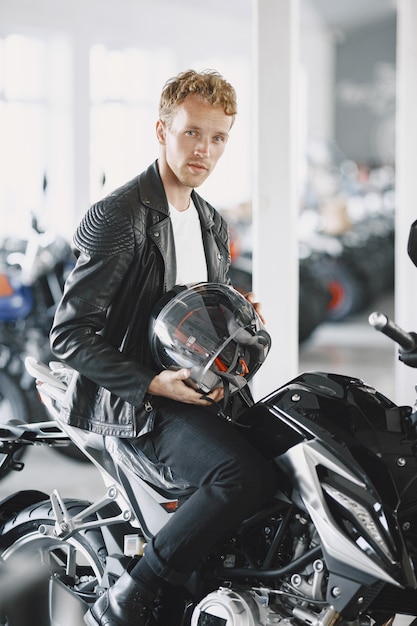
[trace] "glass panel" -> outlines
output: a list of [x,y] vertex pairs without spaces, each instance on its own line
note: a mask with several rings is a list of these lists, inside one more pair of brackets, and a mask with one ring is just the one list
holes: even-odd
[[92,196],[96,200],[141,172],[156,157],[156,142],[153,125],[148,122],[152,115],[147,108],[134,106],[122,103],[108,103],[92,106],[91,125],[91,190]]
[[0,172],[0,236],[18,234],[24,237],[30,230],[31,212],[35,212],[44,228],[57,227],[61,233],[71,220],[73,208],[71,204],[72,196],[70,192],[72,179],[71,159],[71,136],[69,110],[70,84],[69,48],[66,40],[58,36],[44,40],[29,37],[18,34],[12,34],[0,41]]
[[5,51],[4,53],[5,47],[4,40],[0,39],[0,98],[4,97],[4,92],[5,86],[4,88],[5,67]]
[[157,157],[157,144],[155,136],[155,125],[158,113],[158,97],[165,80],[171,75],[172,57],[164,49],[152,52],[133,48],[122,50],[109,50],[103,45],[94,45],[90,52],[91,140],[90,198],[93,203],[146,168]]
[[43,179],[46,167],[45,158],[45,109],[39,105],[18,103],[3,103],[1,107],[0,124],[1,137],[5,140],[0,143],[0,169],[2,173],[0,185],[1,195],[4,202],[3,208],[2,229],[9,233],[20,234],[29,229],[30,221],[30,211],[38,212],[42,209],[43,199]]
[[46,44],[40,40],[31,38],[21,35],[14,34],[9,36],[5,40],[5,97],[10,100],[14,99],[37,100],[44,98],[45,94],[46,78],[45,74],[46,62]]

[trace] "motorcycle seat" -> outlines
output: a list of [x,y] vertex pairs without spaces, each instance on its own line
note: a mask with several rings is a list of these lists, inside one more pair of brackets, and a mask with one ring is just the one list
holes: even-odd
[[190,484],[175,477],[170,467],[160,464],[155,463],[151,460],[128,440],[115,437],[105,437],[105,447],[115,462],[120,466],[125,467],[138,476],[165,497],[171,499],[185,497],[194,492],[195,488]]
[[[190,495],[195,489],[189,484],[176,478],[169,467],[154,463],[126,439],[109,436],[104,437],[66,424],[60,420],[58,415],[57,420],[59,426],[90,460],[104,468],[112,478],[118,478],[117,466],[138,476],[162,495],[170,499],[174,499]],[[43,382],[42,391],[58,403],[62,402],[67,386],[72,374],[73,370],[59,362],[50,361],[49,366],[31,357],[27,357],[25,363],[27,369],[34,378]]]

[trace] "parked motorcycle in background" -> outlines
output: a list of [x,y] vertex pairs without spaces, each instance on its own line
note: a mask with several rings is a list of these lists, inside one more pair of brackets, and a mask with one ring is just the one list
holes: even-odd
[[[378,167],[364,174],[364,168],[345,158],[336,146],[311,140],[306,155],[306,169],[308,173],[302,195],[298,220],[299,298],[299,344],[309,339],[313,332],[324,322],[337,323],[369,307],[374,300],[385,293],[392,292],[394,279],[395,197],[395,176],[392,167]],[[243,204],[233,214],[227,213],[227,220],[231,225],[233,249],[231,272],[232,283],[243,292],[252,291],[252,206]],[[271,276],[280,282],[279,273],[272,271]],[[275,253],[271,250],[271,264],[275,263]]]
[[[6,419],[14,418],[31,422],[49,419],[39,401],[33,379],[27,372],[24,366],[24,360],[28,356],[48,362],[51,356],[49,345],[49,333],[56,307],[61,296],[65,280],[74,263],[70,245],[65,239],[48,230],[43,231],[39,226],[37,219],[33,215],[30,236],[26,239],[6,238],[0,242],[0,423]],[[65,454],[80,456],[73,446],[65,448]]]

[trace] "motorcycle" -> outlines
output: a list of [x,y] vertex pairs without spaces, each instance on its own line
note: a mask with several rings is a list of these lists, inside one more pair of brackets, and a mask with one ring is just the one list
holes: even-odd
[[[28,373],[24,365],[24,359],[27,354],[45,362],[51,358],[48,336],[56,306],[61,297],[65,280],[74,264],[74,260],[69,243],[63,238],[49,231],[43,231],[34,215],[28,239],[18,240],[7,238],[2,241],[0,247],[0,422],[11,417],[37,422],[48,418],[37,398],[37,393],[33,379]],[[66,455],[80,459],[84,458],[74,446],[66,446],[63,450]]]
[[[155,601],[154,620],[161,626],[334,626],[390,626],[397,614],[417,617],[417,409],[398,405],[359,379],[332,373],[304,372],[246,410],[230,428],[250,428],[251,437],[277,467],[283,480],[273,499],[221,541],[181,588],[165,585]],[[25,364],[53,421],[35,424],[12,420],[1,425],[0,440],[6,453],[1,463],[13,467],[16,452],[29,445],[60,446],[72,442],[100,472],[105,488],[93,503],[63,497],[57,488],[50,496],[37,491],[19,491],[0,502],[0,622],[9,626],[81,626],[88,607],[119,578],[131,557],[143,555],[147,542],[173,515],[192,491],[191,485],[175,483],[167,468],[157,467],[131,447],[127,439],[100,436],[66,425],[59,418],[59,412],[72,371],[58,362],[48,366],[29,356]],[[407,355],[417,354],[417,336],[403,331],[379,314],[374,314],[374,326],[400,343]],[[413,253],[417,265],[417,243]]]

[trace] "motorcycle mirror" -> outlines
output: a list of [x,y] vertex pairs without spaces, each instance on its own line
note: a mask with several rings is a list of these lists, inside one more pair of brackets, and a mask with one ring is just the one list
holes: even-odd
[[415,266],[417,266],[417,219],[411,226],[409,235],[407,251],[410,258]]

